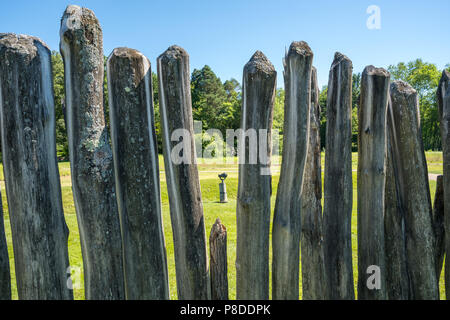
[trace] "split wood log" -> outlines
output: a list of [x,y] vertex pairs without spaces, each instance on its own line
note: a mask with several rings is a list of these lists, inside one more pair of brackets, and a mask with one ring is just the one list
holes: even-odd
[[284,61],[285,94],[284,142],[283,147],[282,162],[274,213],[272,239],[273,258],[272,263],[272,298],[280,300],[299,300],[299,271],[301,224],[301,198],[305,165],[308,151],[311,97],[311,79],[313,54],[307,43],[302,41],[291,44]]
[[398,148],[394,139],[395,131],[392,124],[393,120],[392,107],[389,102],[387,116],[387,146],[386,169],[385,196],[385,215],[384,219],[385,241],[386,288],[388,300],[408,300],[410,296],[410,292],[409,279],[407,269],[405,229],[404,215],[404,208],[400,199],[400,190],[397,190],[402,183],[397,183],[399,178],[397,165],[395,162],[394,153]]
[[[10,270],[9,257],[6,238],[5,233],[4,219],[3,212],[3,208],[1,200],[1,191],[0,194],[0,300],[11,300],[11,277]],[[0,85],[0,106],[1,104],[1,87]]]
[[322,192],[321,166],[320,125],[320,116],[319,93],[316,68],[313,67],[311,81],[311,98],[310,119],[309,142],[307,157],[304,173],[301,204],[301,255],[302,277],[302,300],[321,300],[326,299],[326,280],[324,261],[322,204],[321,206]]
[[418,99],[417,92],[408,83],[401,81],[396,81],[391,84],[390,91],[392,106],[393,122],[392,120],[395,144],[394,156],[398,173],[397,188],[400,192],[400,200],[405,210],[405,232],[407,268],[410,281],[411,299],[438,299],[439,295],[436,274],[434,239],[432,223],[432,210],[427,167],[421,132]]
[[113,170],[113,158],[109,141],[109,136],[105,123],[103,100],[104,66],[102,31],[99,23],[93,12],[88,9],[72,5],[67,7],[62,18],[60,33],[61,38],[60,49],[64,61],[67,126],[73,195],[80,234],[84,271],[85,293],[86,299],[103,300],[125,299],[124,280],[122,258],[122,244]]
[[189,57],[185,50],[177,46],[171,46],[157,59],[158,69],[160,110],[165,168],[168,191],[174,243],[178,299],[189,299],[204,300],[210,298],[210,289],[204,220],[194,138],[190,84]]
[[73,299],[73,293],[68,284],[69,259],[68,254],[68,239],[69,231],[64,219],[59,174],[56,155],[54,102],[52,76],[51,54],[49,49],[40,39],[24,35],[0,34],[0,109],[3,161],[8,204],[12,233],[18,295],[20,299],[68,300]]
[[[450,256],[450,71],[444,70],[438,86],[437,95],[438,104],[440,119],[440,127],[442,140],[443,160],[443,168],[444,208],[445,241],[446,257]],[[450,263],[445,263],[445,279],[446,299],[450,301]],[[450,259],[446,258],[448,262]]]
[[125,287],[126,299],[133,300],[141,299],[146,300],[169,299],[169,292],[166,250],[162,224],[160,182],[157,145],[154,122],[153,94],[150,62],[146,57],[136,50],[127,48],[118,48],[113,50],[107,62],[107,69],[111,136],[114,165],[118,207],[121,224],[124,258]]
[[324,210],[323,214],[324,224],[324,258],[328,289],[328,299],[338,300],[343,299],[354,300],[351,234],[352,200],[353,193],[352,186],[352,98],[352,73],[353,69],[352,62],[347,57],[340,53],[336,53],[330,70],[327,99],[327,117],[324,188]]
[[[358,110],[358,176],[357,180],[358,214],[358,300],[387,300],[384,226],[384,209],[386,162],[386,118],[389,95],[390,74],[385,69],[369,66],[362,72],[360,102]],[[374,267],[378,268],[373,271],[368,271]]]
[[443,175],[438,175],[436,182],[436,188],[434,201],[432,221],[433,221],[433,227],[435,239],[435,253],[436,271],[436,275],[438,283],[441,275],[444,260],[445,252],[445,236],[444,213],[444,194],[443,179]]
[[227,265],[227,232],[225,227],[218,218],[213,225],[211,231],[209,240],[210,246],[210,268],[211,290],[211,300],[228,300],[228,288]]
[[271,63],[262,52],[257,51],[245,66],[243,73],[243,100],[241,128],[243,133],[240,140],[238,193],[237,200],[237,239],[236,262],[236,294],[238,300],[267,300],[269,296],[269,247],[271,180],[270,168],[271,148],[271,133],[273,117],[273,108],[276,86],[276,71]]

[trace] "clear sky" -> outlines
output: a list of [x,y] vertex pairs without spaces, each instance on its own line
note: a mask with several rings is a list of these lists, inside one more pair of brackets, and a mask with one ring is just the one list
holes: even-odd
[[[59,24],[63,11],[68,4],[75,4],[93,9],[99,19],[103,29],[105,55],[109,55],[113,48],[123,46],[134,48],[144,53],[155,66],[157,56],[174,43],[181,46],[190,54],[191,70],[209,65],[222,81],[233,77],[242,82],[242,68],[256,50],[264,52],[278,71],[278,87],[283,87],[282,60],[286,49],[293,40],[307,41],[314,52],[314,64],[317,68],[320,86],[327,84],[329,70],[335,51],[344,52],[353,62],[355,72],[362,72],[365,66],[372,64],[378,67],[383,67],[403,61],[408,61],[418,58],[434,63],[441,69],[450,62],[450,0],[444,0],[357,0],[320,0],[270,1],[230,0],[226,1],[202,0],[183,1],[179,0],[162,1],[142,0],[117,1],[111,0],[68,1],[62,0],[3,0],[0,9],[0,32],[10,32],[34,35],[40,38],[54,50],[59,49]],[[381,29],[368,29],[366,22],[371,15],[365,12],[370,5],[379,6],[381,14]]]

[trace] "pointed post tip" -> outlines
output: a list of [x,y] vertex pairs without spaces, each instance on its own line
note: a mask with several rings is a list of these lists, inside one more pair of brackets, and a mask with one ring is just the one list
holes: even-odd
[[249,73],[255,73],[262,72],[268,74],[277,74],[273,65],[264,54],[264,53],[258,50],[252,55],[252,57],[247,63],[244,68],[244,71],[246,71]]

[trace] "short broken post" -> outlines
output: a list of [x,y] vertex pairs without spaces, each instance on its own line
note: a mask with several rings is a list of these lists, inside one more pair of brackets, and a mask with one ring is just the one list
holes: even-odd
[[7,197],[12,233],[18,296],[22,300],[73,300],[73,291],[67,286],[69,265],[68,248],[68,239],[69,231],[65,222],[62,201],[59,174],[56,155],[54,102],[52,77],[51,54],[49,49],[40,39],[24,35],[0,34],[0,107],[2,151]]
[[299,271],[301,224],[301,197],[303,182],[303,175],[308,151],[311,97],[311,79],[313,54],[307,42],[292,42],[286,55],[284,63],[285,92],[285,103],[284,138],[281,169],[274,212],[272,238],[272,250],[273,254],[272,267],[272,299],[277,300],[299,300]]
[[209,242],[210,246],[210,270],[211,292],[211,300],[228,300],[228,288],[227,265],[227,232],[225,227],[218,218],[213,225],[210,234]]
[[423,146],[419,115],[418,94],[408,83],[401,81],[394,81],[390,87],[390,93],[393,119],[392,124],[394,134],[392,138],[396,141],[394,155],[397,171],[396,175],[401,204],[404,209],[407,269],[410,282],[411,299],[420,300],[439,299],[439,293],[436,275],[434,240],[432,224],[432,209],[429,188],[427,165]]
[[125,285],[126,300],[150,300],[169,299],[168,273],[165,242],[162,226],[161,200],[158,155],[154,121],[153,94],[150,62],[146,57],[136,50],[127,48],[115,48],[108,59],[107,68],[111,138],[114,163],[117,198],[123,242]]
[[[1,199],[1,191],[0,193],[0,300],[11,300],[11,280],[9,258],[7,244],[5,233],[4,219],[3,212],[3,208]],[[0,106],[2,97],[1,90],[1,85],[0,88]]]
[[358,212],[358,300],[387,300],[384,225],[384,208],[386,164],[386,118],[389,95],[390,74],[385,69],[367,66],[362,73],[360,102],[358,110],[358,176],[357,180]]
[[436,182],[436,188],[434,201],[432,221],[433,221],[433,228],[435,239],[435,252],[436,274],[437,280],[439,284],[439,281],[443,265],[445,254],[445,237],[444,214],[444,194],[443,179],[443,175],[438,175]]
[[304,173],[301,203],[301,255],[302,277],[302,300],[322,300],[326,299],[326,281],[324,261],[323,230],[322,205],[321,206],[322,192],[321,166],[320,125],[320,117],[319,94],[316,69],[313,66],[311,80],[311,98],[310,119],[309,142],[307,157]]
[[350,59],[340,53],[336,53],[330,70],[328,87],[327,104],[327,117],[324,188],[324,210],[323,214],[324,224],[324,258],[328,289],[328,299],[337,300],[354,300],[351,233],[352,201],[353,194],[352,175],[352,75],[353,68]]
[[257,51],[245,66],[243,74],[243,99],[241,128],[239,162],[239,175],[237,205],[237,238],[236,261],[236,299],[241,300],[267,300],[269,296],[269,247],[271,180],[270,168],[271,148],[271,133],[276,83],[276,71],[271,63],[262,52]]
[[85,293],[86,299],[101,300],[125,299],[122,257],[122,243],[113,169],[113,158],[109,141],[109,135],[105,125],[105,119],[103,101],[104,66],[102,31],[99,23],[93,12],[88,9],[72,5],[67,7],[62,19],[60,32],[61,40],[60,47],[65,69],[65,83],[67,127],[73,194],[79,229],[84,270]]
[[204,300],[210,298],[210,289],[206,242],[206,237],[199,179],[196,159],[190,87],[189,56],[185,50],[177,46],[171,46],[157,58],[161,123],[165,168],[168,191],[174,243],[178,299],[186,300]]
[[447,257],[450,257],[450,71],[444,70],[438,86],[437,95],[438,104],[440,119],[440,126],[442,142],[443,158],[443,168],[444,208],[445,241],[445,253],[447,262],[445,265],[445,283],[446,299],[450,301],[450,259]]

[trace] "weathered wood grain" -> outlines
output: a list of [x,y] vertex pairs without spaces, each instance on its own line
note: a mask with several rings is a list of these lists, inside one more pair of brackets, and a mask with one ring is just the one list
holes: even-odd
[[73,194],[79,229],[83,259],[85,290],[86,299],[103,300],[125,299],[122,257],[122,244],[113,170],[113,158],[110,145],[108,131],[105,125],[105,119],[103,101],[104,65],[102,31],[99,23],[93,12],[88,9],[72,5],[67,7],[62,18],[60,33],[61,38],[60,49],[64,61],[67,127]]
[[185,50],[177,46],[172,46],[157,58],[158,70],[161,123],[165,168],[168,191],[173,234],[177,283],[178,299],[197,299],[202,300],[210,298],[210,289],[204,220],[200,186],[196,159],[190,87],[189,56]]
[[153,94],[150,61],[137,50],[126,48],[115,48],[109,57],[107,63],[110,122],[112,148],[114,163],[117,199],[120,219],[123,244],[126,300],[139,300],[169,299],[169,292],[166,250],[162,222],[159,168],[157,144],[154,123]]
[[[438,86],[437,95],[438,104],[440,119],[440,126],[442,142],[443,158],[443,171],[444,179],[443,177],[444,197],[444,214],[445,236],[445,243],[446,257],[450,257],[450,72],[445,70],[444,70]],[[445,263],[445,279],[446,299],[450,301],[450,263]]]
[[211,300],[228,300],[229,297],[228,292],[227,259],[227,232],[226,228],[218,218],[213,225],[210,234],[209,242],[210,244],[210,268],[211,290]]
[[390,86],[393,119],[392,124],[394,134],[393,138],[396,142],[394,156],[398,171],[397,177],[398,189],[400,193],[400,200],[404,209],[407,269],[410,282],[411,294],[410,298],[415,300],[424,299],[438,299],[439,295],[436,274],[434,239],[432,224],[432,210],[427,167],[421,132],[418,99],[417,91],[404,81],[395,81]]
[[389,102],[387,116],[387,147],[386,170],[385,195],[385,216],[384,220],[385,242],[386,280],[387,295],[389,300],[408,300],[410,296],[410,290],[409,279],[407,270],[406,249],[404,212],[404,208],[400,199],[400,192],[399,188],[402,183],[396,183],[400,177],[398,173],[398,164],[395,162],[394,153],[398,148],[395,139],[395,129],[392,125],[393,121],[392,106]]
[[12,233],[18,296],[21,300],[36,299],[73,299],[73,291],[67,286],[69,264],[68,251],[68,236],[69,232],[64,219],[59,176],[56,154],[54,105],[51,58],[50,49],[40,40],[30,36],[10,34],[0,34],[0,107],[2,151],[6,189]]
[[306,42],[292,42],[284,60],[285,68],[284,74],[285,82],[284,138],[281,169],[274,213],[272,239],[273,258],[272,263],[272,299],[282,299],[299,300],[299,271],[301,224],[301,199],[304,170],[308,151],[311,96],[311,80],[313,53]]
[[327,288],[324,262],[323,229],[322,204],[321,205],[322,193],[321,164],[320,123],[320,116],[319,93],[316,70],[313,66],[311,81],[311,98],[310,119],[309,142],[307,157],[304,173],[301,203],[301,255],[302,277],[302,300],[321,300],[326,299],[326,292]]
[[324,210],[323,214],[324,224],[324,257],[326,274],[328,278],[328,299],[354,299],[351,234],[352,198],[353,194],[352,185],[352,154],[351,150],[352,138],[351,126],[352,122],[352,74],[353,68],[351,60],[340,53],[336,53],[330,70],[327,99],[327,117],[324,188]]
[[445,236],[444,213],[444,194],[443,179],[443,175],[438,175],[436,182],[436,188],[434,201],[432,221],[433,223],[433,228],[435,239],[435,253],[436,273],[437,281],[439,282],[440,277],[442,270],[445,254]]
[[[380,300],[387,299],[386,280],[385,245],[384,224],[384,210],[386,163],[386,118],[389,95],[390,74],[385,69],[368,66],[362,72],[360,101],[358,112],[358,176],[357,180],[358,216],[358,300]],[[369,275],[367,271],[371,265],[379,268],[379,288],[369,288],[367,283]]]
[[[271,143],[270,139],[273,117],[273,108],[276,86],[276,72],[273,66],[262,52],[257,51],[245,66],[243,74],[243,100],[241,128],[244,132],[253,132],[257,140],[252,142],[250,138],[240,139],[243,146],[239,155],[239,175],[237,205],[237,238],[236,261],[236,297],[240,300],[264,300],[269,298],[269,241],[270,219],[271,176],[270,171]],[[268,139],[263,141],[262,134],[267,134]],[[255,160],[253,164],[250,158]]]

